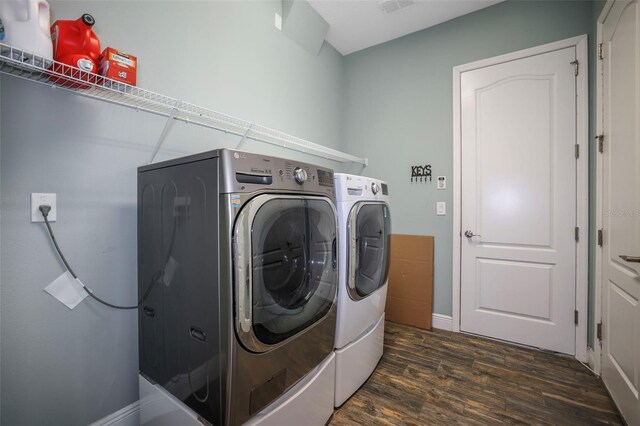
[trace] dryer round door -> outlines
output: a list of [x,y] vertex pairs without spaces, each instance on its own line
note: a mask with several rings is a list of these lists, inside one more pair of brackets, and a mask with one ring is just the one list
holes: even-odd
[[349,215],[348,232],[348,276],[347,283],[349,296],[354,300],[360,300],[373,293],[387,282],[390,251],[390,237],[391,229],[389,209],[387,203],[371,202],[362,202],[354,205]]
[[330,199],[322,197],[263,195],[251,199],[239,213],[234,230],[234,271],[236,314],[236,331],[241,342],[249,351],[264,352],[284,343],[288,339],[322,319],[328,313],[335,301],[338,281],[336,254],[337,221],[335,207]]

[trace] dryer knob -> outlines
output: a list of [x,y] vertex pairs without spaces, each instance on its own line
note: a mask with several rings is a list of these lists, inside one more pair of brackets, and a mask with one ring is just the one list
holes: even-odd
[[295,180],[298,184],[303,184],[307,179],[307,172],[303,169],[299,167],[295,167],[293,175]]
[[371,184],[371,188],[372,192],[374,195],[378,193],[379,191],[378,183],[374,182]]

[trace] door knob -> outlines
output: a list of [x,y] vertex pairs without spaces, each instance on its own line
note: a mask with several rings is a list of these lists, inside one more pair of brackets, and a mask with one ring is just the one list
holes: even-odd
[[470,230],[466,230],[464,233],[465,237],[469,238],[476,237],[481,237],[481,235],[477,234],[475,234],[471,231]]
[[620,255],[619,257],[623,259],[624,261],[632,263],[640,263],[640,256],[636,256]]

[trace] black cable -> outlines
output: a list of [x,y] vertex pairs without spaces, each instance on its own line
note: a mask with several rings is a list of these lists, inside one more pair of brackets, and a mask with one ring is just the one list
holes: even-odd
[[[68,263],[59,246],[56,239],[48,220],[48,213],[50,209],[50,206],[40,206],[39,209],[43,215],[45,223],[52,241],[54,245],[56,250],[69,273],[73,276],[74,279],[79,279]],[[47,207],[49,208],[47,211]]]
[[67,270],[81,285],[83,288],[91,298],[104,305],[115,309],[126,310],[138,309],[150,292],[153,287],[154,280],[145,293],[142,299],[134,306],[120,306],[112,304],[101,299],[92,293],[90,289],[85,286],[79,279],[67,261],[58,244],[52,229],[48,220],[48,214],[52,207],[45,205],[40,205],[39,209],[43,216],[48,232],[56,250]]

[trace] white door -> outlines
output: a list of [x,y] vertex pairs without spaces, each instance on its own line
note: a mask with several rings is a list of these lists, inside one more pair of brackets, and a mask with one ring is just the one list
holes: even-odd
[[571,47],[465,72],[461,76],[462,191],[461,294],[461,330],[569,354],[575,354],[576,216],[576,81],[575,73],[576,47]]
[[602,377],[613,398],[629,425],[640,425],[640,262],[640,214],[640,8],[637,1],[616,1],[605,18],[602,28],[603,52],[602,70],[603,108],[603,210],[602,343]]

